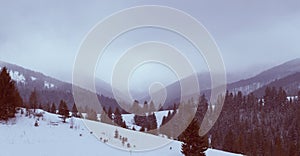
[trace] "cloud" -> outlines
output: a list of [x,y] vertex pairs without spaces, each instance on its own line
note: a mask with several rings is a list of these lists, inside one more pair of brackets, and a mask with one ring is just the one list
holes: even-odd
[[[208,30],[212,34],[220,48],[228,71],[232,72],[244,70],[260,64],[270,64],[274,65],[300,56],[300,48],[298,43],[300,39],[299,20],[299,1],[243,1],[239,0],[219,1],[192,1],[188,3],[181,1],[168,0],[164,1],[157,0],[151,1],[115,1],[113,4],[110,0],[98,1],[89,1],[89,3],[82,3],[82,1],[52,1],[42,2],[34,0],[29,0],[23,2],[7,1],[2,3],[0,7],[0,18],[1,22],[0,33],[0,59],[8,62],[17,64],[46,74],[67,81],[71,81],[72,68],[79,47],[84,37],[93,26],[107,16],[115,12],[132,6],[148,4],[164,5],[180,9],[190,14],[199,20]],[[173,45],[182,50],[195,65],[197,70],[206,69],[203,58],[199,55],[195,49],[178,36],[167,32],[146,29],[135,34],[128,35],[129,39],[121,39],[115,48],[111,48],[110,55],[105,55],[106,59],[99,65],[109,72],[97,73],[107,81],[111,74],[110,70],[113,63],[117,60],[121,53],[118,50],[122,52],[127,48],[141,41],[160,39]],[[143,84],[142,81],[136,84]]]

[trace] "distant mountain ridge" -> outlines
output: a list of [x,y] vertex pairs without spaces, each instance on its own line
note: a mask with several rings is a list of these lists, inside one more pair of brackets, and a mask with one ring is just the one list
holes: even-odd
[[[54,102],[57,106],[61,100],[66,101],[70,109],[74,102],[72,91],[72,84],[65,82],[59,80],[45,75],[39,72],[31,71],[33,70],[26,69],[20,66],[0,61],[0,70],[5,66],[7,68],[10,75],[14,81],[15,81],[21,96],[23,99],[24,103],[28,103],[31,92],[35,89],[38,93],[38,99],[41,103],[43,105]],[[99,94],[99,100],[101,98],[100,102],[108,107],[110,106],[114,108],[118,106],[115,100],[109,97],[105,96],[100,96]],[[104,93],[110,92],[102,88],[105,83],[100,80],[96,81],[96,87],[99,92]],[[106,83],[106,89],[108,85]]]
[[271,87],[276,87],[277,89],[281,87],[286,91],[287,95],[294,96],[292,95],[296,95],[297,92],[300,91],[300,72],[297,72],[297,73],[290,75],[280,79],[274,81],[269,84],[258,89],[252,92],[258,97],[262,97],[264,95],[266,87],[268,86]]
[[[300,70],[300,58],[299,58],[286,62],[264,71],[250,78],[227,84],[227,90],[231,92],[237,93],[239,91],[246,95],[252,92],[259,96],[263,94],[262,92],[267,85],[271,85],[275,86],[280,87],[281,84],[284,89],[287,89],[289,94],[295,94],[297,89],[300,89],[298,83],[300,81],[298,78]],[[174,103],[178,103],[180,100],[180,82],[176,82],[166,87],[168,94],[166,102],[164,108],[168,108],[172,107]],[[201,94],[205,94],[209,99],[210,95],[211,89],[207,87],[211,83],[209,75],[203,75],[206,77],[199,77],[198,75],[200,90],[201,88]]]
[[[43,103],[55,102],[57,105],[61,99],[64,99],[70,106],[74,101],[72,91],[72,85],[50,77],[38,72],[32,71],[19,66],[0,61],[0,68],[6,66],[8,69],[11,76],[15,80],[21,95],[25,102],[27,102],[31,92],[35,89],[39,91],[42,104]],[[294,92],[300,89],[300,58],[297,58],[264,71],[253,77],[228,84],[226,89],[232,92],[240,91],[244,94],[248,94],[252,92],[259,96],[263,95],[264,88],[268,85],[279,87],[282,87],[287,90],[288,94],[295,94]],[[114,108],[118,107],[118,105],[114,98],[110,84],[96,78],[96,87],[97,93],[100,93],[102,98],[102,103],[109,107],[110,106]],[[179,81],[178,81],[166,87],[167,93],[168,94],[164,108],[172,107],[174,103],[178,103],[180,98],[181,90]],[[207,74],[198,74],[199,86],[201,90],[201,94],[204,93],[209,97],[210,93],[210,88],[211,82],[209,73]],[[146,100],[150,100],[149,96],[145,96],[144,98],[138,99],[142,103]]]
[[292,60],[274,67],[270,69],[266,70],[255,76],[248,79],[237,81],[239,82],[232,83],[227,85],[227,89],[230,91],[235,92],[240,91],[244,94],[248,94],[274,81],[285,77],[289,75],[296,74],[294,73],[300,72],[300,57],[296,59]]

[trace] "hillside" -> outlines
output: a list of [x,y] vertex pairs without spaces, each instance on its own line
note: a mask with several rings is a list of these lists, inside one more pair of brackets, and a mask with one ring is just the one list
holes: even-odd
[[237,81],[239,82],[232,83],[227,86],[229,91],[237,92],[238,91],[242,91],[243,94],[247,94],[256,90],[278,79],[280,79],[293,74],[300,72],[300,57],[296,59],[292,60],[274,67],[263,72],[255,76],[248,79]]
[[[265,86],[275,81],[293,74],[300,72],[300,58],[298,58],[276,66],[267,70],[264,71],[257,75],[250,78],[244,79],[234,82],[226,81],[228,82],[227,86],[227,90],[231,92],[236,92],[240,91],[245,95],[246,95],[261,88],[263,89]],[[173,83],[166,87],[167,95],[166,104],[165,102],[164,108],[169,109],[167,108],[172,108],[174,103],[178,103],[180,100],[180,85],[179,81]],[[210,87],[211,83],[210,76],[209,74],[200,75],[202,74],[198,75],[199,86],[201,91],[201,95],[203,92],[208,98],[210,95]],[[296,86],[290,86],[289,89],[291,92],[297,89],[298,88],[293,88]],[[142,101],[151,98],[147,97],[140,100]],[[290,79],[292,80],[286,79],[290,81],[289,83],[292,84],[294,80]],[[187,77],[186,80],[187,80],[191,77]],[[226,75],[229,76],[231,75]]]
[[[54,102],[57,106],[61,100],[66,101],[70,109],[74,102],[72,91],[72,84],[58,80],[54,78],[45,75],[39,72],[31,71],[33,70],[26,69],[20,66],[0,61],[0,70],[5,66],[8,70],[13,80],[15,81],[19,91],[24,103],[28,103],[31,92],[36,89],[38,96],[38,101],[44,106],[49,103],[53,103]],[[113,108],[119,107],[114,99],[110,98],[111,95],[109,89],[109,85],[97,78],[96,84],[97,92],[103,94],[99,94],[99,98],[101,102],[108,108],[110,106]]]
[[288,95],[292,96],[297,94],[300,88],[300,72],[293,74],[280,79],[274,81],[269,84],[258,89],[253,92],[255,96],[262,97],[264,95],[265,91],[265,90],[267,86],[272,87],[280,88],[281,87],[286,91]]
[[[181,155],[180,150],[181,143],[176,141],[168,140],[168,139],[139,132],[129,130],[93,121],[86,121],[85,123],[80,119],[74,118],[72,119],[74,127],[73,129],[70,128],[71,118],[65,124],[61,122],[57,115],[48,113],[41,110],[37,110],[43,113],[43,117],[40,119],[38,127],[34,127],[34,124],[37,119],[32,117],[33,118],[26,117],[18,112],[16,119],[9,120],[8,124],[0,123],[0,139],[1,151],[1,155],[10,156],[24,155],[39,156],[55,156],[64,155],[81,156],[86,155],[90,156],[109,155],[150,155],[148,156],[157,155],[168,155],[172,156]],[[124,148],[119,139],[115,139],[112,134],[117,128],[120,135],[128,138],[128,143],[131,145],[129,149],[126,145]],[[235,156],[236,154],[229,153],[216,150],[210,149],[206,151],[208,156]],[[156,143],[164,144],[166,145],[154,149],[141,152],[133,152],[142,147],[152,147]],[[98,131],[89,130],[85,125],[86,123],[90,127],[94,127]],[[111,142],[115,146],[123,147],[123,150],[109,145]]]

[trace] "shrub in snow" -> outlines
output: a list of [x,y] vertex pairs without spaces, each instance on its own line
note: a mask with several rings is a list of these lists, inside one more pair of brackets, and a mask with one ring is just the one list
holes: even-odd
[[36,119],[34,126],[37,127],[39,126],[39,124],[37,120]]
[[119,138],[119,133],[117,129],[115,130],[115,134],[114,138],[117,138],[115,139]]

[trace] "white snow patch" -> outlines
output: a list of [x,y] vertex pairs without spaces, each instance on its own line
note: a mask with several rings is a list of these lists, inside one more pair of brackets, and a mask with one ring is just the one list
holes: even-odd
[[38,78],[32,76],[30,77],[32,81],[34,81]]
[[50,88],[54,88],[55,85],[46,81],[44,81],[44,87],[48,89]]
[[25,83],[25,79],[26,80],[24,76],[25,75],[20,74],[18,71],[14,71],[10,70],[9,73],[9,74],[13,80],[17,82],[18,83]]
[[240,154],[235,154],[227,152],[214,149],[209,149],[205,152],[207,156],[243,156]]
[[[131,129],[134,127],[136,130],[140,130],[141,127],[136,125],[135,126],[134,119],[134,114],[123,114],[122,116],[124,120],[125,121],[127,126]],[[160,126],[162,122],[163,117],[166,116],[167,116],[168,112],[169,111],[158,111],[160,112],[155,112],[155,114],[157,121],[157,125]]]

